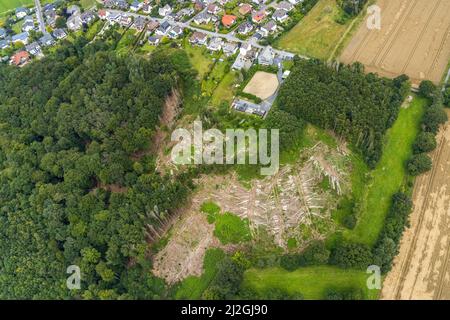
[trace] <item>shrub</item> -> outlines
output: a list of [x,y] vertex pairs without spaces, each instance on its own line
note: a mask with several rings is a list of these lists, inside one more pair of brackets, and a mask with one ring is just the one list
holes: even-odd
[[431,170],[432,166],[432,161],[430,157],[426,154],[422,153],[422,154],[413,155],[407,164],[407,169],[410,175],[415,176],[417,176],[430,170]]
[[352,213],[344,217],[342,222],[344,226],[345,227],[351,230],[353,230],[356,226],[357,222],[357,218],[355,214]]
[[423,81],[422,81],[419,87],[419,94],[424,97],[430,99],[432,98],[433,94],[436,90],[436,86],[431,81],[427,80]]
[[342,268],[346,268],[365,269],[371,264],[372,258],[372,254],[370,249],[367,245],[355,243],[347,243],[343,242],[345,243],[338,244],[334,250],[330,259],[330,262]]
[[437,144],[436,139],[434,134],[430,132],[421,132],[417,137],[415,142],[413,146],[413,150],[415,154],[431,152],[432,151],[437,147]]

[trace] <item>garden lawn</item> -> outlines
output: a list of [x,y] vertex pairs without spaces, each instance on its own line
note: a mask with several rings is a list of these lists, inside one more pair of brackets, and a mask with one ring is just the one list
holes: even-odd
[[383,154],[377,166],[370,174],[368,185],[362,194],[361,205],[361,210],[358,219],[358,224],[354,230],[348,230],[344,232],[344,238],[348,240],[366,244],[370,246],[374,245],[382,228],[391,203],[392,196],[401,189],[407,175],[405,168],[405,163],[412,153],[412,146],[418,133],[421,119],[427,100],[416,97],[407,109],[402,108],[397,119],[392,128],[388,130],[385,139],[385,145],[383,149]]
[[377,299],[379,294],[379,290],[369,290],[366,284],[368,276],[364,271],[350,270],[345,270],[330,266],[313,266],[298,269],[292,272],[279,268],[255,269],[250,269],[245,272],[243,284],[244,287],[251,288],[261,293],[272,288],[276,288],[284,290],[291,294],[300,293],[308,300],[317,300],[324,299],[327,289],[343,290],[354,288],[361,288],[368,299]]
[[340,24],[335,21],[342,12],[335,0],[320,0],[316,5],[297,25],[284,35],[276,42],[275,46],[301,55],[305,55],[323,59],[328,59],[337,44],[352,21],[350,18],[344,25]]

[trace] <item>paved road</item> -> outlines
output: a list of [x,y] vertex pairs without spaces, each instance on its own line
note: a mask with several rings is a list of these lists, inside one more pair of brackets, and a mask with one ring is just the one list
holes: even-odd
[[36,15],[39,25],[39,29],[43,34],[47,34],[48,33],[45,26],[45,22],[43,17],[41,3],[40,5],[40,0],[35,0]]
[[[224,34],[216,32],[209,31],[199,28],[193,26],[189,24],[192,19],[187,22],[180,22],[174,21],[170,19],[153,17],[136,13],[130,12],[120,11],[122,10],[107,9],[111,12],[120,13],[126,13],[134,17],[139,17],[150,18],[159,22],[168,21],[173,25],[176,25],[182,28],[186,28],[195,31],[201,32],[206,34],[212,37],[218,37],[224,39],[228,41],[233,42],[245,43],[250,42],[252,46],[261,49],[266,47],[258,44],[256,39],[252,38],[249,40],[242,40],[238,38],[232,33]],[[293,58],[296,54],[287,51],[275,49],[274,50],[275,53],[282,58]],[[308,57],[304,56],[299,56],[305,59],[309,59]]]

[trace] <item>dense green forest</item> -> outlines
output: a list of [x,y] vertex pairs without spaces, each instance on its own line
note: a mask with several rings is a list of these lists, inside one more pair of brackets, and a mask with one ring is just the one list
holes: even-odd
[[[191,185],[188,175],[180,175],[175,181],[154,171],[154,158],[147,152],[141,157],[133,156],[139,151],[149,149],[152,135],[166,97],[179,86],[186,70],[180,67],[187,58],[181,50],[155,53],[150,60],[134,57],[120,58],[102,41],[86,47],[86,41],[81,38],[72,45],[68,43],[54,54],[20,69],[7,66],[0,67],[0,253],[0,298],[159,298],[164,296],[164,283],[151,275],[147,241],[149,236],[165,223],[172,209],[182,204]],[[66,267],[78,264],[82,273],[81,290],[68,290],[66,286]]]
[[337,0],[340,6],[345,12],[347,14],[351,16],[355,16],[359,14],[364,7],[368,0]]
[[279,108],[295,116],[325,129],[329,129],[346,138],[360,149],[366,162],[372,167],[376,164],[382,153],[383,136],[386,131],[393,123],[397,117],[400,107],[410,88],[407,76],[402,76],[392,80],[380,78],[373,74],[364,74],[364,67],[359,64],[348,66],[338,64],[331,67],[318,60],[303,60],[297,58],[291,75],[281,89],[278,101]]

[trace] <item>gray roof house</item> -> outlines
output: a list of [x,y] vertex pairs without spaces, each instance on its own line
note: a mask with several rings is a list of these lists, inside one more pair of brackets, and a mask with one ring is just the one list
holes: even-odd
[[67,20],[66,25],[67,23],[67,28],[72,31],[76,31],[80,29],[81,29],[83,23],[82,22],[80,15],[71,15]]
[[277,25],[275,21],[274,20],[270,20],[270,21],[266,23],[266,24],[262,26],[260,30],[261,34],[262,34],[266,37],[270,34],[275,32],[277,29]]
[[11,42],[15,43],[18,42],[22,42],[23,44],[27,44],[28,42],[29,35],[28,32],[24,32],[20,33],[13,36],[12,35]]
[[92,11],[88,10],[84,12],[80,15],[80,16],[82,23],[87,24],[88,24],[94,20],[96,16],[95,15]]
[[275,54],[273,50],[270,46],[266,46],[261,52],[258,57],[258,63],[261,65],[272,65],[274,61]]
[[279,9],[283,9],[289,12],[294,9],[294,5],[287,1],[284,0],[282,1],[277,4],[277,8]]
[[207,49],[211,51],[216,52],[221,50],[223,45],[223,39],[219,37],[212,38],[207,47]]
[[64,39],[67,35],[67,33],[62,29],[55,29],[53,32],[53,36],[57,39]]
[[286,21],[289,18],[288,13],[286,10],[282,9],[278,9],[273,13],[272,18],[275,20],[282,23]]
[[234,42],[227,42],[223,47],[223,52],[224,52],[226,56],[230,56],[235,54],[238,51],[239,47],[238,43]]
[[10,47],[10,41],[8,40],[0,40],[0,50],[5,49],[9,47]]
[[5,38],[7,33],[5,29],[1,28],[0,29],[0,39],[4,39]]
[[174,26],[169,32],[168,35],[171,39],[175,39],[179,37],[179,36],[183,34],[183,30],[182,28],[178,26]]
[[18,19],[22,19],[23,18],[27,15],[29,11],[28,9],[23,7],[18,7],[20,8],[16,8],[15,13],[15,14]]
[[156,34],[159,35],[163,36],[167,35],[171,27],[171,26],[168,21],[163,21],[160,25],[158,29],[156,30]]
[[152,45],[157,45],[159,44],[161,40],[161,36],[150,36],[148,39],[149,43]]
[[50,35],[51,34],[45,33],[39,40],[39,44],[40,42],[41,46],[50,46],[54,44],[55,42],[54,38]]
[[28,32],[34,29],[35,27],[35,25],[33,21],[25,21],[22,25],[22,31],[27,32]]
[[30,44],[25,46],[26,51],[28,51],[31,55],[38,56],[36,55],[41,55],[42,53],[40,45],[36,42],[34,42]]
[[249,22],[248,21],[243,23],[238,27],[238,30],[237,30],[239,34],[245,35],[252,31],[253,29],[253,25]]

